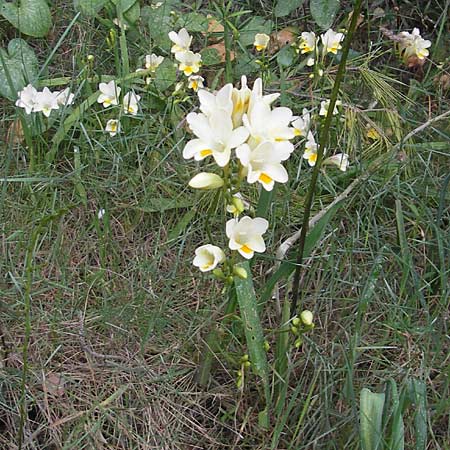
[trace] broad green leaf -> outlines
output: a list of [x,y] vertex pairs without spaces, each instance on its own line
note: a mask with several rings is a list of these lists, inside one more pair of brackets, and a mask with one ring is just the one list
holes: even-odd
[[363,388],[361,392],[360,403],[360,430],[361,450],[381,450],[380,445],[382,441],[382,422],[385,397],[385,393],[372,393],[368,388]]
[[[30,82],[34,82],[39,70],[37,57],[34,52],[23,39],[14,39],[9,42],[7,51],[0,49],[0,95],[8,98],[11,100],[15,100],[19,91]],[[11,90],[10,81],[12,85]]]
[[178,2],[174,0],[166,0],[157,8],[146,8],[145,15],[148,21],[148,26],[151,39],[154,45],[162,48],[168,51],[170,50],[172,43],[168,37],[168,33],[173,30],[173,25],[171,16],[171,12],[174,8],[174,7]]
[[190,32],[207,32],[208,28],[208,19],[204,15],[194,12],[181,15],[176,23],[176,28],[173,29],[186,28]]
[[100,10],[107,4],[109,0],[74,0],[74,6],[75,10],[81,12],[87,16],[94,16],[99,13]]
[[239,40],[243,46],[249,46],[253,44],[256,33],[261,33],[270,34],[272,30],[273,25],[271,21],[267,20],[262,17],[258,16],[253,16],[247,24],[243,26],[240,30]]
[[21,0],[19,6],[13,3],[4,1],[0,1],[0,14],[4,16],[13,26],[17,28],[24,34],[35,37],[43,37],[48,33],[52,25],[52,21],[50,11],[48,6],[46,0]]
[[139,19],[140,15],[140,5],[138,0],[111,0],[116,6],[117,13],[118,17],[120,13],[128,24],[133,24]]
[[[304,253],[305,258],[309,256],[321,237],[327,225],[332,218],[343,203],[338,203],[325,214],[309,232],[306,238]],[[295,260],[287,260],[281,263],[278,269],[269,279],[264,286],[259,305],[261,307],[266,303],[271,296],[274,288],[277,282],[290,276],[295,269]],[[295,247],[287,257],[294,258]]]
[[269,365],[267,359],[267,354],[264,345],[265,340],[262,325],[259,317],[258,310],[257,300],[254,289],[251,272],[250,264],[246,261],[238,265],[247,271],[247,278],[243,279],[236,277],[235,284],[236,294],[244,327],[248,351],[253,370],[262,380],[265,397],[266,407],[259,415],[259,423],[265,428],[268,424],[268,409],[270,401],[269,372]]
[[284,67],[288,67],[292,65],[293,62],[296,57],[297,56],[295,51],[294,48],[289,45],[286,45],[288,46],[284,46],[278,53],[277,56],[277,60],[278,64]]
[[200,53],[202,57],[202,65],[207,66],[220,64],[222,60],[221,59],[220,55],[217,49],[213,48],[206,48],[200,51]]
[[339,0],[310,0],[310,8],[311,14],[313,18],[317,25],[323,29],[326,29],[330,28],[339,9],[340,4]]
[[177,70],[173,63],[169,58],[165,58],[164,60],[156,70],[154,81],[154,84],[159,91],[164,91],[174,84],[176,80],[177,76]]
[[278,17],[283,17],[288,15],[293,11],[301,6],[304,2],[304,0],[278,0],[275,7],[274,12],[275,16]]

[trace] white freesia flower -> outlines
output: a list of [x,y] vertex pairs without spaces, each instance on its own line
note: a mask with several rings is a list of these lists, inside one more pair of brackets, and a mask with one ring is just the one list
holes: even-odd
[[129,92],[124,96],[123,101],[123,103],[124,113],[127,114],[133,115],[137,115],[138,111],[138,103],[141,98],[142,97],[138,95],[133,92]]
[[145,56],[145,67],[146,69],[152,71],[150,72],[155,72],[159,65],[163,62],[164,58],[163,56],[159,56],[153,53],[153,54]]
[[223,186],[224,181],[219,175],[212,173],[205,172],[201,172],[193,177],[188,183],[190,187],[197,189],[216,189]]
[[190,36],[186,29],[182,27],[178,33],[172,31],[168,33],[169,38],[174,44],[171,49],[171,52],[175,54],[182,53],[189,51],[190,46],[192,41],[192,36]]
[[[329,106],[330,104],[330,100],[328,99],[329,100],[321,101],[321,104],[319,114],[321,116],[326,116],[328,113]],[[342,105],[342,102],[339,100],[338,99],[335,103],[334,109],[333,111],[333,115],[335,115],[339,113],[338,106]]]
[[57,101],[60,107],[61,106],[68,106],[72,104],[75,96],[76,95],[70,92],[70,88],[67,88],[63,90],[58,92],[55,92],[57,96]]
[[321,39],[324,49],[324,53],[330,53],[337,54],[337,51],[342,48],[341,43],[344,38],[344,33],[335,33],[332,29],[328,29],[325,33],[321,35]]
[[258,33],[257,35],[256,33],[254,40],[254,44],[253,44],[257,51],[261,51],[266,49],[268,44],[270,40],[270,36],[264,33]]
[[306,108],[304,108],[302,112],[302,116],[300,117],[296,117],[292,124],[293,129],[296,136],[306,136],[310,128],[310,120],[311,122],[310,114]]
[[283,161],[288,159],[294,148],[293,144],[288,141],[295,137],[293,129],[289,126],[292,120],[293,114],[289,108],[285,107],[278,107],[271,110],[264,100],[260,99],[252,107],[248,114],[243,114],[243,122],[250,134],[249,146],[255,147],[260,143],[264,141],[268,141],[273,143],[275,152],[279,155],[279,159]]
[[116,82],[113,80],[107,83],[100,83],[99,86],[100,94],[97,100],[98,103],[102,103],[104,108],[106,108],[112,105],[118,105],[119,101],[119,97],[121,90],[121,88],[117,86]]
[[303,156],[303,158],[307,160],[310,166],[315,166],[317,159],[317,152],[318,146],[316,142],[312,133],[308,131],[307,139]]
[[243,114],[247,112],[250,100],[251,95],[251,91],[247,85],[247,79],[244,74],[241,78],[241,89],[233,88],[231,97],[233,105],[232,117],[233,123],[235,127],[242,125],[242,118]]
[[431,41],[423,39],[420,34],[420,30],[418,28],[414,28],[412,33],[407,32],[403,32],[399,33],[399,37],[403,40],[399,43],[399,48],[400,52],[406,60],[410,57],[415,55],[418,59],[422,60],[429,55],[428,48],[432,45]]
[[194,139],[188,142],[183,151],[183,158],[188,159],[194,157],[195,160],[202,160],[211,154],[221,168],[228,164],[231,154],[231,149],[235,148],[244,143],[248,137],[248,132],[245,127],[241,127],[234,129],[230,115],[224,111],[219,109],[213,113],[208,117],[201,113],[189,113],[186,119],[192,132],[199,139]]
[[31,114],[36,104],[36,96],[38,92],[30,83],[24,88],[18,92],[18,98],[15,104],[17,106],[25,109],[26,114]]
[[224,86],[218,91],[214,93],[209,92],[205,89],[198,90],[198,95],[200,103],[200,111],[208,117],[216,111],[221,109],[229,115],[231,115],[233,111],[233,104],[232,97],[233,87],[231,83],[229,83]]
[[108,120],[104,131],[109,133],[111,137],[113,137],[117,134],[120,133],[120,124],[119,120],[115,119],[112,119]]
[[216,268],[218,264],[222,263],[225,259],[225,255],[223,250],[216,246],[210,244],[206,244],[197,248],[195,251],[195,256],[193,261],[193,265],[199,268],[203,272],[211,271]]
[[316,36],[314,32],[302,32],[301,35],[301,39],[299,45],[300,50],[301,48],[301,53],[303,54],[315,51],[316,46],[317,44],[317,40]]
[[315,62],[315,58],[311,57],[309,57],[306,62],[306,65],[309,67],[314,66]]
[[237,250],[245,259],[251,259],[255,252],[264,252],[266,248],[262,235],[267,231],[269,225],[267,220],[263,218],[257,218],[253,219],[247,216],[243,216],[240,220],[234,219],[229,220],[226,225],[226,234],[229,239],[229,248],[232,250]]
[[265,190],[270,191],[272,190],[275,182],[284,183],[288,181],[288,173],[281,163],[279,155],[274,148],[274,144],[268,141],[260,143],[253,151],[247,143],[242,145],[236,149],[236,154],[242,164],[245,168],[247,173],[247,182],[251,184],[257,182],[261,183]]
[[193,89],[195,93],[196,92],[197,92],[204,87],[203,81],[204,83],[204,79],[202,76],[198,75],[191,75],[188,79],[188,88]]
[[333,165],[337,166],[340,170],[345,172],[347,169],[349,165],[349,155],[345,153],[340,153],[327,158],[323,161],[324,166],[325,165]]
[[58,93],[52,93],[46,86],[42,92],[37,92],[35,99],[35,104],[33,110],[37,112],[42,111],[45,116],[49,117],[52,110],[59,109],[59,105],[57,99]]
[[97,214],[98,219],[101,220],[104,216],[106,212],[104,208],[100,208]]
[[179,62],[179,70],[183,71],[186,76],[189,76],[199,71],[201,64],[201,54],[197,53],[193,53],[192,51],[188,51],[180,53],[176,53],[175,57]]
[[247,114],[250,114],[253,108],[253,106],[261,100],[269,106],[276,100],[280,97],[280,93],[269,94],[267,95],[263,95],[263,90],[262,79],[258,78],[254,82],[249,101]]

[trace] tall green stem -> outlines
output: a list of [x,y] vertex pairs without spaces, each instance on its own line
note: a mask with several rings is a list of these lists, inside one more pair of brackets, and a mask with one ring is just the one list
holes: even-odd
[[317,154],[317,160],[313,170],[310,184],[305,203],[303,220],[299,242],[292,292],[291,316],[295,315],[297,308],[299,293],[301,269],[308,227],[315,190],[326,146],[328,145],[330,128],[341,82],[344,76],[350,45],[357,23],[362,3],[362,0],[356,0],[352,15],[350,26],[344,43],[340,62],[331,94],[328,110],[321,132],[319,140],[319,146]]
[[228,21],[228,16],[230,4],[225,5],[224,2],[223,9],[223,18],[224,34],[225,56],[225,79],[226,83],[233,83],[233,74],[231,60],[231,44],[232,46],[231,30]]

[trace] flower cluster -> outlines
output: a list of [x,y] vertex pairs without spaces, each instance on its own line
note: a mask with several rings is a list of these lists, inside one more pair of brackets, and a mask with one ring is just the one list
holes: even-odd
[[204,78],[199,75],[194,75],[199,72],[202,61],[201,54],[192,52],[190,48],[192,42],[192,38],[184,27],[179,32],[171,31],[168,35],[173,44],[171,50],[179,64],[179,70],[183,72],[188,78],[188,86],[196,92],[203,87]]
[[[99,83],[99,90],[100,94],[97,99],[98,103],[103,105],[104,109],[113,106],[119,106],[121,89],[114,80],[107,83]],[[135,116],[138,112],[138,104],[142,96],[137,95],[132,91],[128,91],[123,97],[122,102],[123,114]],[[120,123],[118,119],[109,119],[104,131],[109,132],[110,136],[114,136],[120,132]]]
[[[198,90],[199,108],[200,112],[192,112],[187,115],[186,120],[190,130],[196,137],[187,142],[183,150],[183,158],[199,161],[211,159],[222,169],[222,174],[202,172],[193,177],[188,184],[195,189],[223,189],[227,212],[234,215],[226,224],[226,233],[229,249],[238,253],[246,259],[251,259],[255,252],[264,252],[266,248],[262,235],[267,231],[269,224],[265,218],[239,217],[249,206],[238,192],[244,179],[250,184],[259,183],[264,190],[271,191],[276,183],[287,183],[288,173],[283,164],[290,157],[294,150],[294,145],[291,141],[298,136],[306,139],[304,157],[312,167],[317,159],[317,145],[311,130],[311,113],[305,108],[301,117],[296,117],[288,107],[272,107],[280,94],[263,95],[262,79],[255,80],[252,90],[248,87],[246,77],[242,76],[240,89],[235,88],[232,84],[227,84],[215,93],[202,89]],[[204,272],[216,269],[218,265],[226,261],[223,250],[216,246],[208,244],[197,248],[194,264]],[[336,165],[342,170],[346,170],[348,163],[348,155],[338,154],[326,159],[326,163]],[[236,272],[237,266],[228,267],[228,274]],[[328,107],[325,101],[321,106],[322,109]],[[214,272],[221,275],[223,271]]]
[[15,104],[19,107],[24,108],[26,113],[30,114],[33,112],[42,112],[46,117],[50,116],[52,110],[57,110],[61,107],[73,104],[74,95],[69,88],[59,91],[51,92],[46,86],[42,91],[38,91],[29,83],[25,88],[18,93],[18,98]]
[[431,46],[431,41],[423,39],[420,34],[420,30],[418,28],[414,28],[412,33],[406,32],[400,32],[398,36],[400,39],[399,44],[398,44],[400,53],[406,62],[408,58],[416,56],[420,60],[424,60],[429,54],[428,48]]

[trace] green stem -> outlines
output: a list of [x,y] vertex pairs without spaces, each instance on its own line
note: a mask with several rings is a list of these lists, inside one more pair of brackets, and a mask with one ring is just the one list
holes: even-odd
[[356,27],[362,3],[362,0],[356,0],[348,33],[344,42],[341,59],[331,94],[328,111],[320,136],[316,163],[314,167],[308,192],[306,197],[303,220],[299,242],[292,292],[291,316],[295,315],[298,303],[301,268],[302,263],[312,204],[316,186],[324,154],[324,151],[328,144],[329,138],[329,133],[333,117],[333,113],[336,103],[339,91],[340,85],[344,75],[351,41]]
[[233,73],[231,59],[231,48],[232,42],[231,35],[231,31],[230,27],[228,23],[228,19],[229,5],[223,5],[223,16],[224,34],[225,56],[225,79],[226,83],[233,83]]

